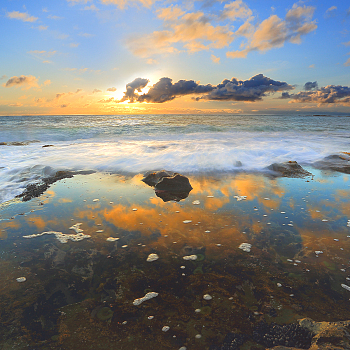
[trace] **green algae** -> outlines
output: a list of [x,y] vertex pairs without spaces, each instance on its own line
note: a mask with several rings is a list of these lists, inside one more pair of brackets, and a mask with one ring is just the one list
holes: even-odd
[[106,307],[103,307],[97,312],[96,317],[100,320],[105,321],[110,320],[113,316],[113,312],[110,308]]

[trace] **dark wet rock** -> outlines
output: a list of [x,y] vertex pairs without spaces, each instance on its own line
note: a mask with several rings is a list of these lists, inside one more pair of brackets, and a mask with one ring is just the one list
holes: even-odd
[[93,172],[85,172],[60,171],[56,171],[55,175],[47,177],[42,179],[40,183],[28,184],[22,194],[16,196],[17,198],[21,198],[23,202],[24,201],[28,201],[32,199],[33,198],[38,197],[46,191],[50,186],[52,184],[56,182],[65,178],[72,178],[74,175],[79,174],[89,174]]
[[183,199],[187,198],[192,188],[188,178],[179,174],[163,170],[158,172],[151,172],[146,174],[142,180],[144,182],[150,186],[154,186],[156,195],[161,198],[164,202],[171,201],[179,201]]
[[316,168],[323,170],[331,170],[348,174],[350,174],[350,155],[347,151],[337,155],[331,155],[326,157],[322,160],[314,163],[313,166]]
[[7,143],[5,142],[0,142],[0,146],[3,145],[7,145]]
[[54,145],[48,144],[47,145],[43,145],[42,148],[51,147],[55,146]]
[[193,189],[190,183],[188,178],[182,175],[178,174],[175,175],[171,177],[163,177],[155,186],[155,190],[168,191],[173,193],[180,192],[178,193],[184,192],[188,192],[188,193]]
[[267,169],[273,171],[278,176],[288,177],[295,178],[301,178],[307,176],[312,176],[312,174],[304,169],[295,161],[287,161],[289,162],[279,163],[274,163],[267,167]]
[[313,334],[310,330],[296,323],[284,325],[280,325],[273,322],[270,325],[263,321],[258,324],[255,328],[253,332],[253,340],[257,343],[265,346],[269,348],[276,346],[281,346],[294,347],[302,349],[309,349],[311,345]]
[[145,182],[148,185],[153,187],[164,177],[170,177],[174,176],[174,173],[169,171],[161,170],[162,171],[153,172],[149,172],[145,174],[143,179],[141,181]]

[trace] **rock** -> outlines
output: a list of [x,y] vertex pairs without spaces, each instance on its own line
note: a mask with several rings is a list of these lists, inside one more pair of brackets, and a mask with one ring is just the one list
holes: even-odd
[[28,201],[35,197],[38,197],[46,191],[50,186],[52,184],[55,182],[65,178],[72,178],[74,175],[79,174],[90,174],[93,172],[89,171],[82,171],[78,172],[66,171],[56,171],[55,175],[47,177],[42,179],[40,183],[28,184],[22,194],[15,196],[18,198],[22,198],[22,201]]
[[189,193],[192,189],[188,178],[179,174],[163,170],[158,172],[151,172],[146,174],[142,180],[144,182],[150,186],[154,186],[156,195],[161,198],[165,202],[173,200],[177,202],[188,197]]
[[193,189],[190,183],[188,178],[184,176],[179,174],[175,174],[174,176],[170,177],[163,177],[155,186],[155,190],[159,190],[166,191],[174,193],[186,192],[188,193]]
[[287,161],[289,162],[279,163],[274,163],[267,167],[267,169],[273,171],[278,176],[297,178],[301,178],[307,176],[312,176],[312,174],[304,169],[295,161]]
[[350,349],[350,332],[349,334],[350,321],[328,322],[316,322],[309,318],[305,318],[298,321],[301,326],[307,329],[314,334],[311,345],[310,350],[317,350],[315,349],[323,350],[330,349],[334,350],[341,349]]
[[174,173],[163,170],[162,171],[154,172],[148,172],[141,181],[145,182],[148,185],[153,187],[164,177],[170,177],[174,176]]
[[322,160],[314,163],[313,166],[316,168],[323,170],[331,170],[340,172],[348,174],[350,174],[350,154],[347,152],[342,152],[341,154],[335,155],[331,155],[326,157]]

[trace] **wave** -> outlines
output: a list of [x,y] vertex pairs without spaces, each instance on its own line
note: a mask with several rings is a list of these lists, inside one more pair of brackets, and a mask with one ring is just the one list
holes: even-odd
[[45,142],[28,143],[22,147],[17,147],[0,146],[0,195],[0,203],[8,200],[21,193],[29,183],[36,182],[45,177],[50,176],[60,170],[79,171],[95,171],[136,174],[152,170],[166,169],[186,174],[199,172],[204,173],[208,172],[265,171],[270,164],[293,160],[302,165],[311,165],[329,155],[349,150],[349,138],[314,133],[278,132],[271,133],[245,132],[213,132],[211,133],[181,134],[146,136],[130,136],[102,142],[98,140],[77,140],[73,142],[58,141],[52,143],[49,148]]

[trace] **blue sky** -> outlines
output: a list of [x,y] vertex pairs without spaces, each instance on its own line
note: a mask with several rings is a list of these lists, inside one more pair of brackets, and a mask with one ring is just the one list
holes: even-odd
[[308,113],[350,113],[350,5],[343,1],[217,1],[213,0],[173,2],[148,0],[90,0],[30,1],[4,0],[1,7],[0,102],[0,115],[33,114],[104,114],[137,113],[284,113],[298,111]]

